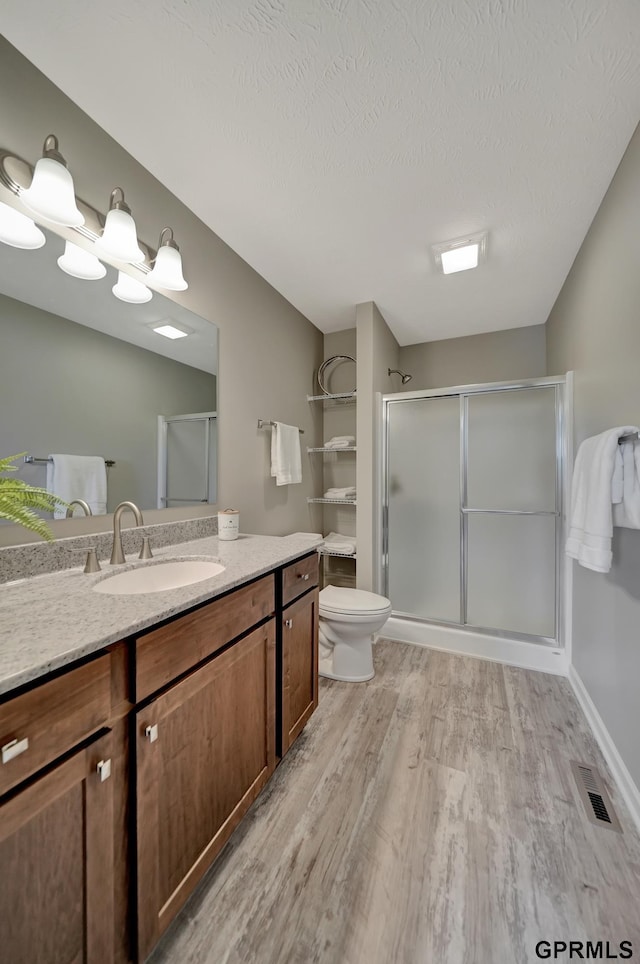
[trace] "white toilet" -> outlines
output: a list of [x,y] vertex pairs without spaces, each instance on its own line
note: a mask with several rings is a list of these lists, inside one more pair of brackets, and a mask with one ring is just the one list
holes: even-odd
[[374,675],[372,651],[372,637],[386,622],[392,611],[391,603],[387,598],[364,590],[338,587],[329,585],[319,592],[319,639],[320,645],[319,676],[341,681],[362,682],[372,679]]

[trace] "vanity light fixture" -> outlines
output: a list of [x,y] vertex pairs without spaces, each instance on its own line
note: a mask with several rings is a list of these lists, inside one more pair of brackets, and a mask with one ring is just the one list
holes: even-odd
[[441,269],[444,274],[449,274],[474,268],[486,257],[487,231],[450,241],[433,245],[432,249],[436,265]]
[[43,155],[36,163],[30,187],[20,193],[20,199],[27,209],[37,215],[56,224],[75,227],[84,224],[84,217],[77,207],[73,181],[65,160],[58,150],[58,138],[51,133],[44,140]]
[[112,288],[112,292],[119,300],[133,304],[143,304],[151,300],[152,296],[152,291],[145,285],[119,270],[117,283]]
[[145,256],[138,244],[135,222],[131,215],[131,210],[126,203],[123,189],[117,186],[110,194],[110,203],[102,235],[95,243],[96,254],[112,258],[117,261],[134,264],[144,262]]
[[169,227],[164,227],[160,235],[159,243],[154,265],[148,277],[157,287],[176,291],[187,290],[188,284],[183,276],[182,261],[178,246],[173,237],[173,230]]
[[66,241],[64,254],[57,259],[57,264],[65,273],[82,280],[99,280],[106,275],[107,269],[96,256],[70,241]]
[[33,220],[5,203],[0,201],[0,241],[13,247],[32,250],[42,247],[46,241],[45,235],[35,224]]

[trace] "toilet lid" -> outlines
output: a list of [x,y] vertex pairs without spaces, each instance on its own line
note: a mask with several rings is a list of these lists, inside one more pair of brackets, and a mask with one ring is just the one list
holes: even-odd
[[320,608],[338,613],[354,614],[375,613],[386,611],[390,608],[390,601],[385,597],[367,591],[349,588],[330,586],[326,586],[319,594]]

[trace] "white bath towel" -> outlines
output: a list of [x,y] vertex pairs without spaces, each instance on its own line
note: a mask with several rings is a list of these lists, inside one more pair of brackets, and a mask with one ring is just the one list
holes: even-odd
[[584,440],[579,447],[575,462],[572,489],[570,528],[565,548],[567,554],[578,561],[582,566],[598,572],[608,572],[611,565],[611,540],[613,532],[612,500],[616,462],[620,457],[618,450],[618,438],[639,430],[633,426],[620,426]]
[[323,544],[323,548],[338,553],[346,555],[354,555],[356,552],[356,541],[355,537],[346,536],[335,532],[330,532],[325,538]]
[[640,529],[640,441],[635,441],[628,441],[618,446],[621,451],[622,474],[621,497],[613,508],[613,526]]
[[324,448],[345,448],[355,446],[355,436],[337,436],[330,439],[324,443]]
[[[88,503],[94,515],[106,515],[107,505],[107,478],[104,458],[96,456],[80,456],[61,454],[54,454],[49,456],[50,461],[47,463],[46,486],[48,490],[67,502],[77,499],[82,499]],[[63,507],[55,507],[54,518],[59,519],[65,517],[67,510]]]
[[352,500],[356,498],[356,491],[355,487],[347,487],[343,488],[331,488],[326,491],[323,496],[325,499],[344,500]]
[[272,426],[271,447],[271,476],[275,478],[277,486],[300,483],[302,479],[302,469],[300,439],[300,433],[298,427],[276,422]]

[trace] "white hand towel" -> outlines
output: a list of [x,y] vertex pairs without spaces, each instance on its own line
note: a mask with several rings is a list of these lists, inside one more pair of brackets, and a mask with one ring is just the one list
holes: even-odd
[[324,538],[323,547],[331,551],[347,555],[354,555],[356,552],[356,541],[355,537],[346,536],[339,533],[331,532]]
[[[48,490],[67,502],[77,499],[82,499],[88,503],[94,515],[105,515],[107,506],[107,479],[104,458],[95,456],[79,456],[60,454],[49,455],[50,460],[47,464],[46,486]],[[54,519],[66,518],[66,508],[57,506],[54,512]]]
[[300,433],[298,427],[289,425],[283,423],[275,422],[272,428],[271,447],[271,476],[275,478],[277,486],[299,483],[302,481],[302,469],[300,439]]
[[612,486],[618,451],[618,438],[639,430],[633,426],[621,426],[584,440],[579,447],[575,462],[572,489],[570,528],[565,548],[567,554],[578,561],[584,567],[600,572],[608,572],[611,565],[611,540],[613,532],[612,499]]
[[324,447],[329,448],[340,448],[354,446],[355,444],[355,436],[337,436],[330,439],[324,443]]
[[620,445],[623,466],[622,497],[613,508],[613,522],[614,526],[636,529],[640,529],[640,442],[629,441]]
[[351,500],[356,498],[356,489],[352,487],[342,489],[332,488],[326,491],[323,496],[325,499],[344,500]]

